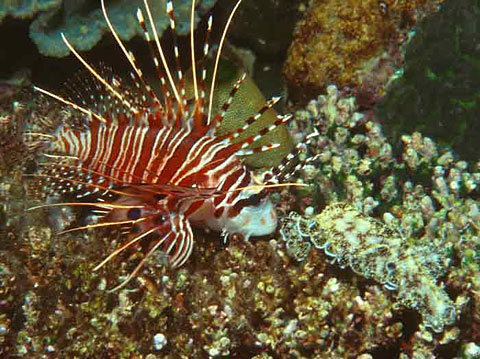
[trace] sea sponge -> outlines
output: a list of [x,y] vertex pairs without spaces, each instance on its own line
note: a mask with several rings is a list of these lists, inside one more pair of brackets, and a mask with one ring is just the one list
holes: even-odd
[[365,0],[314,0],[306,13],[305,18],[298,23],[294,35],[294,39],[289,49],[284,69],[285,76],[292,87],[303,90],[307,89],[317,92],[330,83],[334,83],[340,87],[349,86],[353,87],[360,84],[363,75],[369,73],[373,67],[377,66],[376,62],[387,49],[390,44],[398,45],[401,32],[411,27],[417,17],[417,9],[430,9],[435,1],[423,0],[391,1]]
[[[68,2],[64,2],[64,6],[55,8],[50,11],[41,14],[30,25],[30,36],[42,54],[55,57],[63,57],[69,55],[69,50],[63,42],[60,34],[64,33],[73,46],[80,51],[90,50],[101,40],[104,34],[108,32],[108,28],[100,8],[100,1],[82,1],[75,2],[75,6],[67,6]],[[122,40],[128,41],[136,35],[143,33],[135,16],[138,8],[144,8],[142,0],[122,0],[105,4],[111,21]],[[180,34],[187,34],[190,29],[190,11],[191,1],[175,1],[176,30]],[[169,25],[169,19],[165,12],[166,0],[150,1],[150,5],[157,31],[161,34]],[[197,1],[197,14],[203,14],[213,6],[216,0]],[[197,16],[194,23],[198,23],[199,17]]]

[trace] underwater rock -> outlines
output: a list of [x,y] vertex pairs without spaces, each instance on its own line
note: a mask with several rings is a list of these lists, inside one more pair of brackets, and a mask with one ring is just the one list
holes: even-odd
[[[266,101],[264,96],[250,76],[247,75],[241,86],[238,90],[219,129],[219,135],[223,134],[243,126],[243,121],[248,118],[255,115]],[[245,158],[245,163],[256,168],[276,166],[291,151],[293,144],[290,134],[285,125],[282,125],[253,144],[252,147],[264,145],[271,143],[277,143],[281,146],[266,152],[256,153]],[[222,59],[220,64],[212,107],[214,113],[220,110],[221,107],[228,98],[231,90],[236,81],[242,76],[242,69],[236,66],[228,60]],[[253,134],[258,133],[259,129],[267,127],[275,122],[278,113],[273,109],[269,109],[238,138],[241,139]],[[186,91],[188,97],[193,97],[193,86],[191,76],[191,70],[186,75]],[[208,88],[210,88],[210,80],[207,76]],[[211,71],[207,73],[211,75]]]
[[439,11],[421,22],[417,27],[415,35],[406,48],[404,75],[394,82],[378,111],[378,118],[385,123],[385,131],[396,140],[405,132],[420,131],[426,135],[434,137],[438,144],[452,146],[455,151],[465,159],[478,160],[478,139],[480,135],[480,123],[479,119],[480,107],[480,43],[478,32],[480,25],[480,0],[446,0]]
[[[92,49],[108,31],[107,25],[103,17],[99,0],[75,2],[75,6],[66,6],[70,3],[65,1],[63,6],[59,6],[47,12],[41,13],[30,25],[30,36],[37,46],[40,52],[46,56],[59,57],[67,56],[70,52],[61,38],[62,32],[77,51],[84,51]],[[127,41],[137,35],[141,35],[142,31],[135,14],[138,8],[143,8],[143,0],[121,0],[105,4],[112,23],[121,39]],[[175,1],[176,30],[180,34],[185,34],[189,32],[190,26],[190,11],[191,1]],[[166,0],[151,2],[152,16],[156,19],[155,26],[160,35],[169,25],[169,20],[165,10]],[[198,0],[197,5],[197,11],[195,21],[197,25],[200,16],[208,11],[214,4],[216,0]]]

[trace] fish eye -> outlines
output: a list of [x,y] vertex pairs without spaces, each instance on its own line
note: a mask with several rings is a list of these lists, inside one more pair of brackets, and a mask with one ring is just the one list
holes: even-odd
[[135,220],[139,219],[141,214],[141,210],[138,208],[132,208],[128,210],[127,214],[127,218],[130,220]]
[[262,200],[263,196],[258,193],[257,193],[249,196],[247,200],[247,205],[250,206],[256,206],[256,205],[260,204],[261,200]]
[[130,230],[130,233],[135,234],[139,233],[140,231],[140,226],[138,225],[133,225]]
[[387,3],[383,1],[379,1],[379,4],[378,4],[380,11],[384,16],[388,15],[389,8]]
[[164,215],[160,214],[156,216],[155,215],[154,221],[155,223],[160,225],[161,224],[166,221],[166,219]]
[[159,202],[163,200],[167,197],[167,195],[162,193],[157,193],[159,194],[156,194],[155,193],[154,198]]

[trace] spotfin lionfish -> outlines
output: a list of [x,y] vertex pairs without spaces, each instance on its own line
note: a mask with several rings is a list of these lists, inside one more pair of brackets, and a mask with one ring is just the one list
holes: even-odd
[[274,206],[268,197],[269,191],[280,186],[287,176],[286,169],[298,150],[299,146],[278,166],[271,169],[258,178],[243,164],[242,157],[253,153],[267,151],[280,146],[274,143],[252,148],[253,143],[279,126],[288,123],[292,116],[278,116],[274,123],[255,134],[242,139],[240,135],[280,99],[275,97],[265,103],[256,115],[246,119],[241,128],[219,136],[217,131],[245,75],[237,81],[219,112],[212,116],[212,102],[220,56],[229,26],[241,0],[236,3],[226,23],[216,53],[209,96],[206,101],[206,61],[209,51],[209,38],[212,28],[212,15],[208,18],[205,43],[198,71],[194,51],[194,22],[195,0],[192,1],[190,24],[191,58],[194,88],[194,104],[189,104],[186,98],[185,81],[181,67],[176,37],[173,2],[169,0],[166,4],[172,34],[176,68],[173,72],[169,67],[155,27],[148,1],[144,0],[144,6],[151,32],[148,31],[143,9],[138,9],[137,18],[151,53],[162,91],[160,97],[146,81],[133,53],[128,50],[118,35],[109,18],[104,0],[100,0],[103,14],[111,33],[132,69],[132,86],[128,86],[116,76],[104,76],[85,60],[62,33],[63,42],[94,78],[96,93],[89,93],[90,100],[77,103],[36,86],[36,91],[53,98],[83,116],[82,127],[63,122],[50,134],[30,133],[30,143],[41,144],[45,156],[56,159],[41,166],[41,171],[34,176],[42,182],[42,191],[45,197],[72,196],[76,200],[66,203],[53,203],[35,207],[66,206],[93,206],[100,215],[95,223],[67,230],[62,232],[114,226],[128,226],[129,230],[127,241],[103,260],[95,269],[99,268],[122,251],[146,238],[152,238],[152,245],[143,258],[126,280],[116,288],[125,285],[140,269],[151,254],[157,250],[165,251],[173,268],[183,265],[192,253],[194,241],[192,227],[204,227],[227,234],[239,234],[244,237],[269,235],[277,229],[277,217]]

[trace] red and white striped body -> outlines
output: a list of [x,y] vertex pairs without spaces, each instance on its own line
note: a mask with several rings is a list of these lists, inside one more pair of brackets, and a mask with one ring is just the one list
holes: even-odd
[[234,206],[239,200],[246,199],[257,191],[245,189],[237,191],[234,190],[255,185],[251,173],[236,154],[240,148],[239,144],[233,144],[226,138],[209,135],[203,130],[196,132],[192,126],[177,128],[170,126],[143,125],[135,126],[112,123],[106,124],[98,123],[83,131],[71,129],[67,126],[60,127],[55,134],[57,139],[51,145],[51,151],[77,157],[84,168],[100,177],[111,186],[118,187],[141,185],[167,185],[203,189],[215,189],[217,193],[226,192],[211,198],[179,201],[173,196],[167,204],[167,211],[181,214],[198,226],[204,225],[216,231],[223,231],[242,234],[245,238],[270,234],[275,230],[277,221],[273,206],[267,198],[256,206],[235,211]]
[[[183,74],[180,67],[179,52],[176,44],[175,25],[172,2],[168,0],[166,8],[174,40],[174,52],[176,63],[175,80],[167,64],[147,1],[143,2],[152,31],[148,31],[142,9],[138,9],[137,16],[151,53],[162,91],[157,95],[146,82],[133,54],[127,50],[110,22],[104,0],[100,0],[107,25],[132,69],[132,83],[128,85],[114,75],[103,76],[74,49],[62,33],[62,38],[69,49],[92,75],[92,85],[87,86],[88,102],[76,94],[77,103],[35,86],[36,90],[53,98],[84,116],[82,126],[76,127],[63,122],[52,135],[42,136],[51,139],[46,151],[61,161],[44,166],[40,175],[45,196],[73,195],[77,198],[88,197],[90,202],[77,204],[97,207],[96,211],[103,214],[97,223],[69,230],[128,225],[130,229],[129,240],[105,259],[97,268],[125,249],[146,238],[152,239],[152,245],[145,257],[122,285],[135,275],[154,250],[160,249],[169,254],[172,266],[181,266],[193,251],[193,237],[192,226],[207,228],[227,234],[239,233],[245,238],[270,234],[276,230],[277,218],[264,183],[258,186],[251,171],[243,164],[242,157],[257,152],[268,151],[280,144],[271,144],[252,148],[252,144],[266,134],[289,121],[292,116],[278,116],[274,123],[250,136],[241,137],[245,130],[280,99],[272,98],[253,116],[242,120],[238,129],[219,136],[217,131],[245,75],[233,86],[228,99],[217,114],[212,114],[212,102],[220,54],[228,27],[241,0],[237,2],[227,22],[216,55],[208,106],[206,102],[206,70],[204,66],[209,50],[208,38],[212,28],[212,17],[208,21],[203,57],[199,62],[200,75],[197,80],[193,32],[195,1],[192,1],[191,34],[191,59],[195,94],[192,105],[187,105]],[[268,184],[276,184],[282,177],[283,164],[269,173]]]

